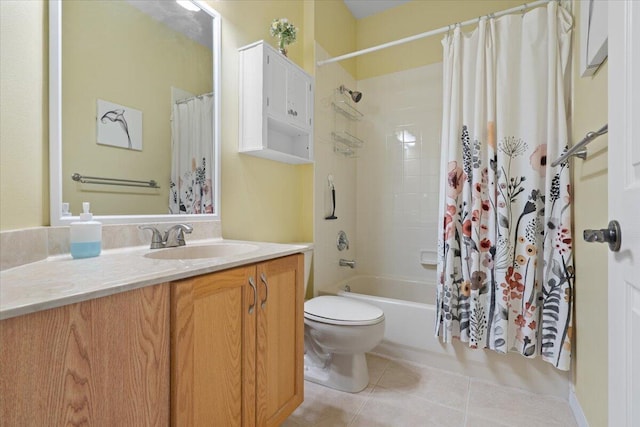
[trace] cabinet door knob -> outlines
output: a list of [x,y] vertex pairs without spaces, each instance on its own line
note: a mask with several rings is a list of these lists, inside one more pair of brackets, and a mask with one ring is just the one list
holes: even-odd
[[261,273],[260,278],[263,283],[264,283],[265,287],[265,297],[261,302],[261,308],[263,309],[265,308],[268,297],[268,285],[266,277],[267,276],[263,273]]
[[257,288],[253,277],[251,275],[249,278],[249,284],[251,287],[253,291],[253,304],[250,305],[248,311],[249,314],[252,314],[254,310],[255,306],[257,302]]

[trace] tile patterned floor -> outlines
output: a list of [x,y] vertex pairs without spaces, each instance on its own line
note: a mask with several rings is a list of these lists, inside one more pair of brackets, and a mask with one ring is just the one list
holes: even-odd
[[305,401],[281,426],[286,427],[400,427],[411,426],[500,427],[504,426],[541,427],[577,427],[567,402],[556,398],[528,393],[519,389],[504,387],[452,373],[416,364],[367,355],[370,377],[369,386],[360,393],[354,394],[337,391],[305,381]]

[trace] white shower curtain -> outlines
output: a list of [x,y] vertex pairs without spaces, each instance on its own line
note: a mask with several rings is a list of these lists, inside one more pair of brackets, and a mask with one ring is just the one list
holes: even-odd
[[173,107],[171,123],[172,137],[172,162],[169,201],[169,210],[171,214],[190,214],[213,213],[213,131],[213,97],[209,95],[202,95],[178,102]]
[[521,14],[481,20],[474,33],[465,35],[458,26],[444,38],[444,108],[443,117],[440,210],[439,257],[436,332],[446,343],[456,336],[474,348],[489,348],[502,353],[513,351],[530,358],[538,355],[561,370],[569,370],[572,324],[571,313],[573,277],[569,170],[566,162],[556,167],[549,166],[567,147],[568,73],[572,20],[570,14],[554,1],[546,6]]

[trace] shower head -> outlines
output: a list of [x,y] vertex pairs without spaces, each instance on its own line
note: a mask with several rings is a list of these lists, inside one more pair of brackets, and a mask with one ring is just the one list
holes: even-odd
[[362,93],[357,91],[352,91],[347,88],[343,85],[341,85],[339,89],[341,94],[347,92],[355,103],[359,102],[362,98]]

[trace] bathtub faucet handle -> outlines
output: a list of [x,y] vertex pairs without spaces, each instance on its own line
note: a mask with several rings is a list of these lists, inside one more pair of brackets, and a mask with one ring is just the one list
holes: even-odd
[[356,261],[354,260],[339,259],[339,265],[342,267],[349,267],[353,269],[356,265]]
[[337,247],[339,251],[343,251],[345,249],[349,250],[349,241],[346,234],[343,230],[340,230],[338,234],[337,243]]

